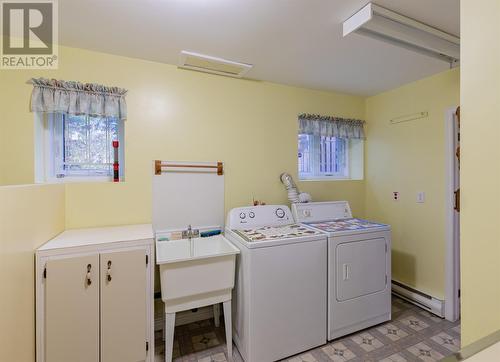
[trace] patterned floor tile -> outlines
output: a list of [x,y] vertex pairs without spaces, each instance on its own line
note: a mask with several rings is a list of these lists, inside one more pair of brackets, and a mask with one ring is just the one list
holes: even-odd
[[393,341],[396,341],[409,335],[408,334],[408,333],[391,323],[387,323],[377,328],[377,330],[381,333],[386,337]]
[[210,327],[211,325],[211,321],[209,320],[201,320],[203,321],[199,321],[188,324],[187,327],[190,330],[194,330],[206,327]]
[[421,319],[417,318],[416,316],[412,314],[412,315],[400,319],[400,322],[404,324],[407,327],[412,329],[416,331],[420,331],[425,328],[429,327],[429,325]]
[[[389,322],[369,328],[363,331],[337,339],[317,348],[287,358],[286,362],[374,362],[437,361],[459,349],[460,343],[460,321],[452,323],[437,317],[399,298],[393,297],[393,319]],[[215,327],[212,319],[176,327],[174,343],[174,362],[227,362],[227,355],[223,322],[219,327]],[[155,348],[155,362],[164,362],[164,343],[160,332],[155,335],[156,339]],[[244,362],[237,349],[233,345],[233,356],[234,362]]]
[[192,339],[193,347],[195,351],[199,351],[207,349],[207,348],[219,345],[219,342],[214,332],[209,332],[211,333],[200,334],[202,335],[196,335],[191,338]]
[[379,361],[382,362],[405,362],[408,360],[401,355],[402,354],[396,353],[392,355],[381,360]]
[[393,301],[393,304],[404,309],[413,309],[414,307],[414,305],[410,303],[405,300],[398,298]]
[[400,312],[402,309],[399,307],[393,304],[391,308],[391,313],[394,313],[392,314]]
[[218,353],[213,355],[199,359],[198,358],[198,362],[228,362],[224,353]]
[[443,321],[443,319],[427,311],[423,310],[419,312],[420,315],[425,317],[429,319],[433,322],[438,323]]
[[460,348],[460,341],[456,338],[455,338],[444,332],[439,333],[439,334],[432,337],[431,338],[433,341],[439,344],[453,352],[457,352]]
[[426,344],[422,342],[421,342],[407,349],[409,352],[416,356],[420,359],[426,362],[432,362],[441,360],[445,356],[434,350]]
[[370,352],[374,350],[383,346],[383,343],[382,343],[372,335],[369,333],[365,332],[358,335],[353,336],[352,339],[358,345],[367,352]]
[[322,351],[328,356],[331,361],[337,362],[348,361],[356,357],[356,355],[342,343],[338,342],[339,343],[333,343],[321,348]]

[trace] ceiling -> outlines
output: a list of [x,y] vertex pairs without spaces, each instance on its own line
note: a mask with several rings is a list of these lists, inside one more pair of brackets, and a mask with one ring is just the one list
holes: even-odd
[[[59,41],[64,45],[171,64],[177,64],[181,49],[252,64],[254,68],[247,74],[248,78],[306,87],[363,95],[373,95],[431,75],[449,68],[448,64],[401,48],[355,34],[346,38],[341,38],[342,22],[366,4],[369,0],[84,0],[59,0]],[[455,35],[459,35],[459,0],[377,0],[377,4],[426,23]]]

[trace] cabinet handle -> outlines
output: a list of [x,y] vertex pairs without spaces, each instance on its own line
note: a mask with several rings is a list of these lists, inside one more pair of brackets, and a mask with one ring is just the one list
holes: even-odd
[[92,268],[91,264],[88,264],[87,267],[87,274],[86,276],[87,286],[90,286],[92,284],[91,275],[91,268]]
[[111,268],[112,262],[109,260],[107,264],[107,281],[110,282],[111,282],[112,278],[112,273]]

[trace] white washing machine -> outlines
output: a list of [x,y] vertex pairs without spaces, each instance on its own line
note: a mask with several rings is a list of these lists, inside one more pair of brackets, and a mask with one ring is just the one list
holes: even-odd
[[348,202],[344,201],[337,202],[317,202],[302,204],[293,204],[292,209],[295,220],[325,233],[328,237],[328,341],[377,324],[387,321],[391,319],[391,233],[389,225],[353,218]]
[[267,362],[279,360],[326,343],[327,315],[326,296],[327,284],[327,240],[325,234],[307,226],[295,224],[290,210],[287,206],[275,205],[237,208],[230,211],[227,218],[225,236],[241,250],[237,258],[235,286],[233,293],[233,338],[241,355],[246,362]]

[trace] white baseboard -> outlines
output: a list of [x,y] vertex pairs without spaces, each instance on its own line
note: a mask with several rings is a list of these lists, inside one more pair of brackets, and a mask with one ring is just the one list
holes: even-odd
[[431,296],[427,294],[410,287],[400,282],[392,280],[392,293],[403,299],[420,307],[444,319],[444,301]]

